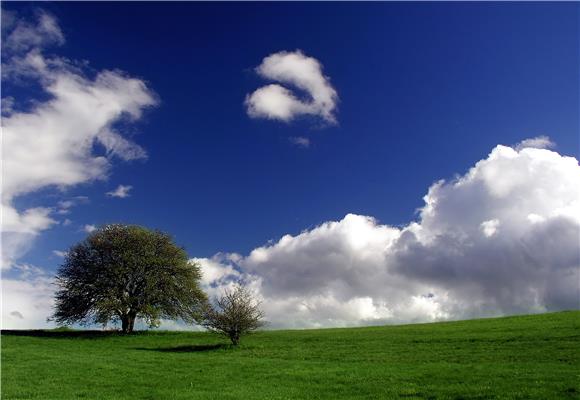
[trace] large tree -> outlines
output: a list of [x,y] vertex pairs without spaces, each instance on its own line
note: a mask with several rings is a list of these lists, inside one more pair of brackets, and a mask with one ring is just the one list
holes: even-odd
[[160,319],[181,319],[187,322],[194,322],[199,318],[208,298],[198,285],[201,275],[200,266],[190,263],[185,250],[175,244],[170,236],[160,231],[153,231],[140,226],[114,224],[104,226],[91,234],[84,240],[71,248],[58,271],[56,282],[59,288],[56,294],[56,303],[53,318],[58,324],[78,323],[82,324],[99,323],[104,325],[110,322],[121,322],[123,332],[128,333],[132,332],[136,318],[142,318],[151,326],[157,325]]

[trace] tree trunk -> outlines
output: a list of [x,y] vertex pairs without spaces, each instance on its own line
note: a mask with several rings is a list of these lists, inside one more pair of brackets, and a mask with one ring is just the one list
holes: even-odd
[[122,327],[122,332],[125,333],[129,333],[129,317],[126,315],[125,315],[121,317]]
[[122,332],[127,334],[133,332],[135,320],[136,318],[136,313],[131,312],[127,314],[126,314],[121,317],[122,327]]
[[239,345],[240,341],[240,335],[238,334],[232,334],[231,336],[230,334],[230,339],[233,345],[235,346]]
[[136,317],[134,314],[131,314],[129,317],[129,333],[133,332],[134,329],[134,325]]

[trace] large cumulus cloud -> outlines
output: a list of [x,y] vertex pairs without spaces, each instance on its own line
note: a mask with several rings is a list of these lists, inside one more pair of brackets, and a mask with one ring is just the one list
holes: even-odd
[[579,308],[580,168],[577,160],[544,148],[530,147],[538,141],[530,140],[511,147],[499,145],[465,174],[451,181],[439,181],[429,188],[418,219],[402,228],[385,225],[368,216],[349,214],[339,221],[331,221],[297,235],[285,235],[278,242],[257,248],[245,257],[219,255],[210,260],[198,259],[212,278],[206,283],[214,294],[234,280],[245,280],[261,299],[272,326],[300,327],[353,325],[379,323],[424,321]]

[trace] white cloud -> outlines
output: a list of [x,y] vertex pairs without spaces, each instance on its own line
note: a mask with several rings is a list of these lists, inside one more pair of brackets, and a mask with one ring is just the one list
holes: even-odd
[[[50,45],[62,45],[65,41],[64,36],[55,18],[51,15],[41,11],[38,13],[36,25],[24,20],[13,21],[14,25],[10,33],[6,38],[3,44],[4,49],[11,51],[25,51],[34,48],[42,47]],[[3,14],[6,11],[2,10]]]
[[67,253],[66,251],[54,250],[51,252],[56,256],[62,258],[66,257]]
[[530,222],[531,223],[537,223],[544,222],[545,220],[545,218],[541,216],[534,213],[529,213],[531,214],[528,214],[527,218]]
[[106,179],[111,166],[110,158],[114,156],[127,160],[146,157],[143,149],[114,130],[114,125],[121,120],[137,120],[144,109],[156,103],[155,97],[142,80],[131,78],[118,71],[101,71],[93,78],[87,77],[75,62],[58,56],[48,57],[43,54],[43,46],[64,43],[64,37],[54,18],[46,13],[40,11],[36,24],[12,18],[4,45],[7,50],[7,62],[3,64],[3,79],[5,83],[25,78],[28,82],[37,81],[48,96],[48,100],[36,103],[31,109],[24,111],[11,110],[2,120],[3,140],[3,189],[1,202],[3,219],[2,237],[5,244],[2,250],[3,268],[7,268],[26,252],[37,235],[57,222],[52,216],[67,214],[72,204],[61,203],[57,208],[48,206],[22,210],[17,209],[13,201],[20,196],[50,187],[59,189],[96,180]]
[[72,208],[82,203],[86,203],[90,200],[85,196],[76,196],[76,197],[63,200],[57,202],[57,208],[56,213],[62,215],[66,215],[70,213]]
[[19,213],[9,204],[1,204],[2,225],[1,240],[2,246],[1,250],[2,254],[2,270],[11,268],[15,260],[19,258],[27,252],[31,247],[38,233],[52,226],[56,222],[49,216],[53,209],[45,207],[39,207],[27,209]]
[[39,268],[24,264],[19,264],[14,266],[13,271],[19,274],[14,277],[2,276],[2,329],[34,329],[52,327],[52,325],[45,320],[52,314],[52,310],[54,299],[54,287],[52,279]]
[[231,277],[238,278],[241,276],[230,263],[230,259],[221,254],[218,254],[210,259],[206,258],[194,258],[190,261],[203,265],[202,274],[202,279],[201,281],[204,286],[209,287],[210,285],[219,283]]
[[371,217],[351,214],[338,221],[327,222],[294,236],[286,235],[276,242],[254,249],[248,256],[226,261],[201,259],[211,281],[205,284],[216,290],[236,279],[246,280],[261,298],[272,327],[311,327],[427,321],[578,308],[580,271],[578,240],[580,234],[580,168],[577,160],[546,149],[526,147],[519,150],[504,146],[496,146],[486,159],[480,161],[464,175],[450,182],[441,181],[430,186],[418,221],[401,228],[381,224]]
[[90,234],[98,229],[95,225],[87,224],[83,226],[83,231]]
[[2,116],[6,116],[12,113],[13,112],[14,102],[15,102],[13,97],[8,96],[3,98],[0,101],[0,105]]
[[483,233],[486,237],[490,237],[494,235],[497,231],[500,224],[499,220],[495,219],[491,219],[483,222],[480,225],[481,229]]
[[129,193],[133,186],[129,185],[119,185],[115,190],[107,192],[106,195],[110,197],[125,198],[130,196],[130,193]]
[[60,208],[63,209],[68,209],[75,205],[75,203],[71,200],[62,200],[57,203]]
[[329,78],[323,75],[321,63],[316,59],[305,55],[298,49],[294,52],[281,51],[267,56],[256,69],[257,73],[264,78],[285,84],[291,85],[307,93],[307,99],[298,98],[291,90],[278,84],[271,84],[260,88],[246,96],[245,103],[248,115],[255,118],[263,118],[289,121],[301,115],[319,116],[329,123],[336,123],[335,112],[338,96],[336,91],[329,82]]
[[539,137],[529,138],[524,140],[520,142],[513,147],[517,150],[521,150],[525,148],[532,148],[547,149],[555,147],[555,143],[551,141],[551,139],[547,136],[537,136]]
[[311,142],[309,138],[298,136],[300,137],[290,137],[289,140],[291,143],[299,147],[306,148],[310,147]]

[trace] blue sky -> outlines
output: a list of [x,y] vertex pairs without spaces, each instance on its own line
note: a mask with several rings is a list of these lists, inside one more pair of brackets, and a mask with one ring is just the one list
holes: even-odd
[[[514,145],[526,138],[549,136],[559,154],[577,157],[579,146],[579,5],[575,3],[279,3],[60,3],[4,3],[3,8],[33,21],[40,7],[57,20],[66,42],[44,51],[71,60],[85,60],[84,73],[91,79],[101,70],[117,70],[144,81],[159,103],[146,109],[140,119],[114,124],[118,131],[146,150],[148,158],[127,162],[113,157],[107,179],[60,187],[48,186],[14,198],[18,210],[41,206],[55,207],[58,201],[87,196],[66,215],[54,216],[58,222],[35,237],[33,245],[18,261],[53,272],[61,260],[52,250],[63,251],[86,236],[82,226],[114,222],[135,223],[170,232],[192,257],[208,258],[219,252],[250,253],[253,249],[288,234],[295,235],[327,221],[338,221],[349,213],[374,217],[379,223],[401,227],[419,219],[418,209],[424,206],[423,197],[434,182],[463,174],[499,144]],[[299,49],[323,65],[323,72],[338,95],[335,125],[317,116],[301,116],[289,122],[249,117],[243,100],[255,90],[271,82],[254,71],[269,54]],[[36,85],[4,81],[2,97],[13,97],[22,110],[48,97]],[[128,198],[116,198],[105,195],[121,184],[133,186]],[[304,148],[291,142],[292,137],[308,138],[310,145]],[[289,86],[299,97],[307,94]]]

